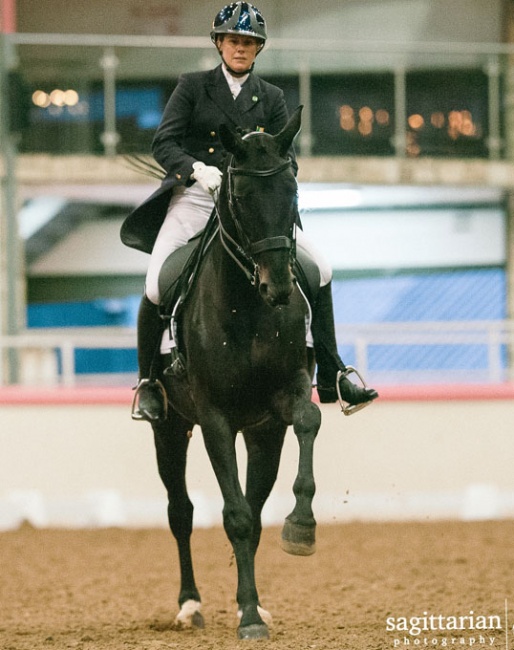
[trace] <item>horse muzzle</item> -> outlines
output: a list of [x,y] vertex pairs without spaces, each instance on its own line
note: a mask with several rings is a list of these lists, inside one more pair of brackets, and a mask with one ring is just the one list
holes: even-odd
[[285,236],[276,236],[252,244],[252,254],[258,254],[258,260],[256,266],[259,292],[264,301],[272,307],[288,304],[294,288],[295,279],[291,267],[291,250],[293,246],[293,240]]
[[288,279],[281,282],[272,282],[261,279],[258,286],[259,292],[264,301],[271,307],[275,307],[288,304],[294,288],[293,275]]

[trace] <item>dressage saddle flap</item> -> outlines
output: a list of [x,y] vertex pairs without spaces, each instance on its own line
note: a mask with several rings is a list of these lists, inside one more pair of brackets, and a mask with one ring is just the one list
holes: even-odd
[[161,297],[161,307],[165,314],[171,314],[173,306],[179,297],[182,285],[181,278],[184,271],[191,266],[191,262],[200,244],[201,238],[200,234],[190,240],[184,245],[169,255],[162,267],[159,276],[159,290]]

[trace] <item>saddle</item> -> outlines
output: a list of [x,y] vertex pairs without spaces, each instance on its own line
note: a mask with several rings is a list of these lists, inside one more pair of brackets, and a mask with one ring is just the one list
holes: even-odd
[[[161,317],[167,326],[170,344],[166,346],[170,348],[172,359],[170,367],[165,372],[169,374],[179,375],[185,371],[184,359],[177,346],[176,320],[181,307],[194,283],[197,273],[203,258],[218,230],[218,223],[213,213],[204,229],[192,238],[183,246],[170,254],[162,266],[159,276],[159,288],[161,299],[159,306]],[[293,267],[293,271],[302,292],[312,311],[316,301],[320,285],[320,271],[314,259],[301,249],[297,249],[297,254]]]

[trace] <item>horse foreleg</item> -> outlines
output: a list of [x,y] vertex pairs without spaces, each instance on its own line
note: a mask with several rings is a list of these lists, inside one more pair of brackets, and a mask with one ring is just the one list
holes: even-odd
[[171,531],[177,541],[180,568],[181,584],[178,602],[180,610],[175,619],[175,626],[179,628],[204,627],[204,621],[201,612],[201,598],[195,582],[192,559],[190,541],[192,531],[193,507],[188,495],[185,478],[187,452],[189,441],[187,433],[193,426],[172,412],[167,421],[153,425],[159,473],[167,491],[168,499],[168,519]]
[[262,530],[261,513],[275,483],[277,477],[285,434],[287,427],[274,421],[269,422],[257,428],[246,428],[243,433],[248,456],[247,465],[245,497],[252,511],[253,521],[252,549],[255,555],[259,544]]
[[[285,434],[287,427],[274,421],[269,422],[256,428],[248,428],[243,431],[248,456],[247,467],[245,497],[252,511],[253,521],[253,527],[251,543],[251,549],[255,557],[259,545],[262,529],[262,522],[261,518],[262,510],[276,481]],[[257,610],[265,623],[270,626],[272,622],[271,614],[259,605]],[[240,617],[243,612],[239,612]]]
[[235,431],[231,430],[224,417],[210,408],[205,422],[200,417],[205,444],[224,499],[223,518],[224,527],[228,538],[231,543],[236,561],[238,578],[237,591],[237,600],[240,613],[240,624],[238,628],[239,639],[256,639],[269,637],[268,628],[258,610],[259,603],[254,572],[253,516],[251,508],[242,491],[238,476],[235,446]]
[[294,509],[286,519],[282,532],[282,547],[286,552],[296,555],[312,555],[315,551],[315,533],[316,523],[312,509],[312,502],[315,492],[315,483],[313,471],[313,458],[314,442],[321,424],[321,416],[319,408],[309,400],[305,399],[296,402],[293,414],[293,428],[299,444],[299,463],[297,476],[293,488],[296,501]]

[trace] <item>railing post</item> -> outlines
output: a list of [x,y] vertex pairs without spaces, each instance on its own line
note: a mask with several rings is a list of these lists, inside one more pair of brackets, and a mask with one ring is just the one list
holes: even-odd
[[407,144],[407,102],[406,79],[406,70],[404,66],[396,66],[394,72],[394,103],[395,111],[394,116],[395,130],[394,141],[395,155],[398,157],[405,157]]
[[103,56],[99,62],[104,72],[104,130],[101,136],[101,140],[104,147],[105,154],[108,156],[115,156],[117,151],[117,147],[120,137],[116,129],[116,71],[119,64],[119,59],[115,56],[114,48],[110,47],[105,47]]
[[62,374],[62,382],[64,386],[75,386],[75,344],[71,341],[65,341],[60,347],[61,352]]
[[367,338],[361,337],[357,337],[355,341],[356,367],[365,378],[368,374],[368,343]]
[[490,383],[500,383],[503,379],[503,374],[501,352],[502,338],[496,327],[489,327],[488,336],[488,356],[489,378]]
[[500,71],[500,66],[497,57],[490,57],[487,64],[486,69],[488,80],[488,126],[489,134],[487,140],[487,144],[489,151],[489,159],[496,160],[500,158],[501,150],[500,115],[501,108]]
[[312,109],[311,80],[311,73],[309,61],[305,59],[300,63],[299,76],[299,90],[300,102],[304,107],[302,113],[302,129],[299,136],[300,150],[301,157],[310,157],[312,154],[312,125],[311,121]]
[[[17,334],[25,320],[24,289],[24,272],[17,218],[17,187],[16,176],[17,142],[18,135],[13,133],[11,119],[13,108],[9,103],[12,99],[9,89],[9,76],[18,66],[16,50],[8,35],[0,34],[0,334],[12,335]],[[0,357],[0,371],[8,383],[16,383],[19,377],[18,351],[9,347]],[[2,366],[5,362],[5,372]]]

